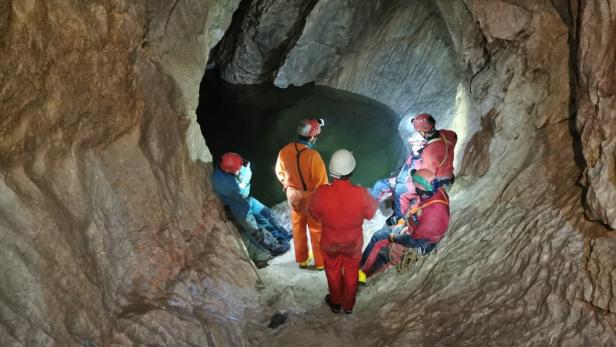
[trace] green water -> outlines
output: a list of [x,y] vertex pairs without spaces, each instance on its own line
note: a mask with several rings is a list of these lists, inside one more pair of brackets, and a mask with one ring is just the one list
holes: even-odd
[[252,195],[267,205],[272,205],[285,200],[281,187],[274,174],[274,167],[278,151],[286,144],[297,139],[296,128],[301,120],[308,117],[325,118],[325,124],[315,146],[328,166],[331,154],[337,149],[344,148],[351,150],[356,157],[357,165],[351,181],[369,188],[376,179],[386,177],[395,167],[404,155],[403,143],[398,134],[399,116],[387,106],[363,96],[323,86],[310,85],[280,89],[270,84],[254,85],[232,85],[219,80],[215,71],[208,71],[201,85],[200,105],[197,111],[198,117],[207,145],[215,158],[228,151],[236,152],[251,161],[253,170]]

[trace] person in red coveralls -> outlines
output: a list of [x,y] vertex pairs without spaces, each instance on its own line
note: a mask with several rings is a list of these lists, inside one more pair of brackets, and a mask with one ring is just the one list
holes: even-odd
[[366,277],[383,270],[390,264],[397,264],[408,249],[412,248],[417,250],[419,254],[426,254],[432,251],[444,235],[448,227],[450,218],[449,199],[444,187],[433,188],[435,177],[433,172],[427,169],[420,169],[411,173],[411,177],[419,198],[418,202],[407,214],[406,224],[401,224],[391,227],[385,227],[374,234],[363,253],[361,263],[361,270],[359,274],[360,282],[364,282]]
[[320,186],[313,195],[309,204],[309,211],[314,218],[322,222],[322,231],[320,244],[324,259],[325,271],[328,283],[329,293],[324,299],[334,313],[338,313],[342,308],[346,314],[351,314],[355,303],[358,283],[358,271],[362,253],[363,237],[362,226],[364,219],[373,219],[377,208],[377,203],[370,194],[367,189],[353,185],[349,179],[356,166],[356,162],[351,152],[342,148],[332,155],[329,165],[330,176],[334,179],[331,184]]

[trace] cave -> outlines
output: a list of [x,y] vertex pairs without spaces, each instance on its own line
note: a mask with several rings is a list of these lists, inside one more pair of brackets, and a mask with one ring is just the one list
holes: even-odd
[[[420,0],[339,1],[335,0],[92,1],[53,4],[37,1],[0,1],[0,98],[4,109],[0,116],[0,337],[1,346],[244,346],[292,344],[306,346],[456,346],[460,345],[611,346],[616,344],[615,286],[616,170],[616,49],[611,45],[616,29],[615,0]],[[238,233],[213,191],[210,179],[216,155],[228,150],[247,151],[257,136],[242,127],[243,141],[215,144],[215,138],[225,132],[225,109],[216,110],[208,96],[236,107],[253,130],[266,131],[265,139],[292,137],[284,129],[309,113],[322,112],[330,117],[331,137],[320,143],[326,156],[339,146],[357,147],[358,162],[367,161],[366,176],[357,178],[367,185],[403,156],[409,117],[424,111],[434,114],[440,127],[455,130],[460,137],[456,150],[456,181],[451,191],[452,221],[439,249],[405,273],[387,271],[361,289],[353,315],[334,315],[322,301],[326,288],[324,274],[314,271],[287,278],[276,273],[276,265],[258,270],[249,259]],[[361,126],[364,110],[387,125],[362,145],[353,129],[347,138],[337,132]],[[270,204],[281,202],[274,182],[265,180],[258,194]],[[252,152],[263,178],[271,168],[264,153]],[[271,317],[282,310],[287,318],[283,325],[268,329]],[[371,145],[383,146],[379,164],[371,163]],[[263,106],[252,120],[246,105]]]

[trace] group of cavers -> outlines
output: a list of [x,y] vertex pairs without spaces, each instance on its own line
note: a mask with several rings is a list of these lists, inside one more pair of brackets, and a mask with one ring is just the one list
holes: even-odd
[[[323,159],[314,147],[324,125],[324,120],[314,118],[304,119],[297,128],[298,139],[284,146],[279,152],[275,167],[276,176],[282,185],[291,209],[290,215],[292,234],[280,226],[269,209],[250,195],[251,164],[236,153],[229,152],[222,155],[212,177],[213,187],[240,226],[241,234],[251,257],[257,266],[266,264],[269,259],[287,252],[293,239],[295,259],[301,269],[307,269],[313,260],[316,270],[325,270],[329,291],[324,300],[333,312],[352,313],[359,283],[365,283],[366,278],[392,265],[399,267],[408,266],[414,260],[431,252],[443,237],[449,225],[450,212],[447,191],[454,181],[454,148],[458,138],[454,131],[435,128],[436,120],[430,114],[420,114],[410,119],[415,131],[409,138],[410,153],[392,177],[379,180],[369,190],[350,182],[357,162],[350,150],[340,149],[333,153],[329,163],[330,183]],[[363,222],[374,217],[377,209],[388,197],[392,197],[393,215],[387,219],[385,227],[375,232],[363,252]],[[310,252],[308,241],[308,233],[310,237]]]

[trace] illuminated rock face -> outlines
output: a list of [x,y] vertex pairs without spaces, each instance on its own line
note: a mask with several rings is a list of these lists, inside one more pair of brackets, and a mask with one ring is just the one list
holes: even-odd
[[[314,82],[364,95],[386,104],[400,114],[430,112],[445,120],[449,120],[460,72],[447,28],[436,5],[429,1],[372,1],[354,0],[350,1],[324,0],[320,1],[253,1],[245,16],[237,16],[234,26],[243,28],[225,38],[223,51],[217,59],[221,64],[223,78],[232,83],[258,83],[270,80],[280,87]],[[297,18],[303,12],[303,17]]]
[[[180,94],[172,53],[165,50],[174,34],[183,33],[182,39],[205,42],[202,48],[183,47],[183,59],[197,56],[216,42],[216,28],[226,28],[237,3],[192,1],[183,3],[103,1],[90,3],[2,2],[0,9],[1,90],[2,112],[0,119],[0,317],[0,346],[99,346],[139,344],[175,345],[246,344],[243,331],[248,310],[256,305],[254,287],[257,277],[235,237],[236,231],[225,223],[220,205],[210,191],[207,175],[209,164],[193,162],[188,131],[192,124],[186,98],[191,93]],[[198,58],[191,67],[194,74],[205,70],[205,57]],[[221,269],[231,266],[242,276]],[[172,39],[176,49],[182,48],[182,43]]]
[[[258,278],[232,228],[225,222],[220,203],[212,196],[208,178],[211,163],[193,114],[208,53],[228,26],[238,1],[106,1],[49,5],[42,1],[0,2],[0,98],[3,106],[0,125],[0,346],[253,345],[279,345],[301,341],[311,345],[439,345],[615,345],[614,239],[604,225],[614,226],[614,49],[614,0],[546,1],[435,1],[451,38],[467,103],[462,113],[462,98],[451,102],[454,128],[470,137],[452,194],[453,225],[437,251],[408,274],[385,273],[361,291],[353,316],[334,316],[323,307],[306,308],[274,334],[262,333],[272,302],[262,302],[256,291]],[[314,66],[304,77],[298,67],[301,46],[296,45],[278,63],[286,75],[301,80],[346,81],[338,85],[351,90],[377,75],[360,52],[348,52],[337,57],[322,49],[329,67]],[[317,1],[309,14],[298,40],[316,38],[317,13],[327,14],[326,7],[349,2]],[[389,24],[375,22],[383,27],[382,36],[363,36],[354,43],[376,55],[368,43],[387,36]],[[393,109],[405,111],[409,99],[387,98]],[[398,18],[391,8],[381,7],[374,18]],[[300,291],[285,294],[284,299],[305,305]],[[375,80],[387,91],[401,86],[390,79]],[[331,40],[345,49],[353,45],[335,36]],[[349,65],[370,73],[356,77]],[[355,18],[342,9],[336,19]],[[587,192],[576,185],[581,174]],[[585,215],[604,224],[587,221]]]
[[588,216],[607,225],[616,230],[616,159],[615,155],[616,149],[616,47],[607,43],[614,39],[614,33],[616,29],[616,14],[613,9],[614,1],[583,1],[584,6],[580,16],[579,40],[580,44],[576,56],[578,64],[579,78],[577,127],[581,133],[583,151],[587,166],[582,180],[587,189],[586,200],[588,204]]

